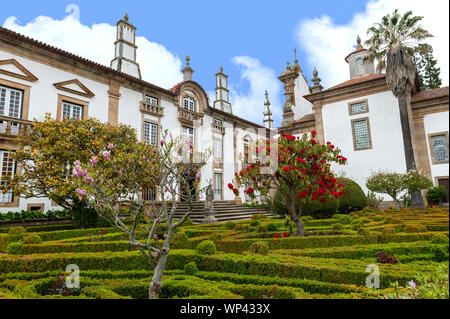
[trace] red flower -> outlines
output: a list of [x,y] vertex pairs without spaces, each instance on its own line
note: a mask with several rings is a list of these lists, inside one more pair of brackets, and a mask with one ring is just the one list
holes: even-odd
[[229,189],[233,189],[233,185],[230,183],[229,182],[228,187]]
[[312,193],[312,198],[313,200],[317,200],[318,198],[318,194],[315,192]]
[[312,132],[311,130],[311,135],[315,136],[317,133],[314,129]]
[[287,232],[283,232],[282,236],[283,234],[283,237],[288,237],[288,233]]
[[285,166],[283,168],[284,173],[285,172],[289,172],[289,167]]
[[234,194],[237,194],[238,191],[235,187],[233,190]]
[[322,197],[321,199],[320,197],[320,202],[323,203],[327,202],[326,201],[326,199]]
[[280,238],[280,235],[279,234],[275,234],[275,238]]
[[298,198],[301,199],[306,197],[307,196],[307,192],[308,191],[304,190],[302,192],[298,194]]
[[250,194],[254,192],[254,189],[250,187],[251,188],[247,189],[246,193],[249,194]]
[[312,138],[311,141],[310,139],[311,144],[315,144],[316,142],[316,140]]
[[305,151],[305,149],[301,149],[301,152],[304,153]]

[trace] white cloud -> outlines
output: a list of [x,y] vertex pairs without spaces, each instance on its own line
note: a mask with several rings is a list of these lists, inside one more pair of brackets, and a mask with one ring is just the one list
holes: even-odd
[[444,85],[448,85],[449,79],[449,0],[433,0],[429,1],[417,0],[404,1],[380,0],[372,0],[367,3],[365,12],[355,14],[347,24],[339,25],[334,23],[330,17],[325,15],[320,17],[301,21],[296,29],[296,37],[297,41],[307,55],[308,63],[317,67],[325,88],[349,79],[348,64],[343,60],[353,49],[356,43],[356,35],[360,35],[364,42],[367,29],[375,22],[379,22],[382,16],[397,9],[402,13],[412,9],[414,15],[424,16],[421,25],[435,36],[427,41],[434,49],[434,55],[441,69],[441,77]]
[[[84,25],[79,21],[80,11],[77,5],[67,5],[66,12],[71,13],[60,20],[44,16],[40,16],[22,26],[15,16],[6,19],[4,23],[4,27],[65,50],[96,62],[103,65],[109,66],[110,62],[114,57],[114,43],[116,36],[116,27],[106,23],[94,24],[91,26]],[[147,81],[165,88],[169,88],[182,80],[181,67],[181,62],[178,56],[167,50],[163,45],[150,41],[143,36],[136,37],[137,51],[137,61],[140,65],[142,77]]]
[[[245,119],[262,124],[263,118],[265,95],[264,95],[266,89],[268,91],[274,120],[274,126],[278,127],[281,121],[282,113],[279,95],[280,91],[280,83],[275,74],[275,71],[261,64],[260,60],[247,56],[236,56],[231,61],[240,69],[241,81],[229,83],[230,93],[230,102],[232,103],[233,113]],[[214,93],[210,93],[212,100],[213,101]],[[248,85],[248,89],[244,88]]]

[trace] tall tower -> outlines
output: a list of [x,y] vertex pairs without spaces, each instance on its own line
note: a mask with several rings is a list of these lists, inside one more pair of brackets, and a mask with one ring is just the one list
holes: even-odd
[[229,91],[227,87],[227,80],[228,76],[223,73],[223,67],[221,66],[219,71],[216,75],[216,86],[215,90],[216,94],[215,96],[214,107],[225,112],[231,113],[232,115],[232,109],[231,104],[229,101]]
[[136,51],[137,47],[135,44],[135,36],[136,28],[128,21],[129,19],[128,15],[125,13],[124,17],[116,23],[117,28],[117,32],[115,44],[115,58],[111,62],[111,68],[138,78],[141,79],[141,74],[139,65],[136,61]]
[[270,109],[270,102],[268,98],[268,93],[266,89],[265,93],[265,97],[266,97],[264,105],[265,106],[264,111],[264,121],[263,119],[264,125],[265,127],[271,129],[273,128],[273,124],[272,113]]
[[294,115],[293,106],[295,106],[295,96],[294,91],[295,85],[295,81],[299,74],[296,68],[292,68],[287,61],[287,66],[285,70],[281,74],[278,79],[284,84],[285,96],[285,103],[283,107],[283,120],[280,126],[287,126],[294,121]]
[[356,41],[357,45],[356,49],[345,58],[345,60],[349,65],[350,77],[351,79],[359,77],[366,75],[375,73],[374,68],[374,62],[364,61],[364,58],[368,55],[366,50],[361,44],[361,40],[358,34]]

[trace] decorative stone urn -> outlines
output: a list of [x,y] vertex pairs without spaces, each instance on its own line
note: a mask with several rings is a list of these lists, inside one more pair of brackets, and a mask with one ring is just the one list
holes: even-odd
[[209,185],[206,191],[205,209],[204,213],[205,217],[204,220],[206,223],[212,223],[218,221],[215,217],[213,204],[214,192],[211,185]]

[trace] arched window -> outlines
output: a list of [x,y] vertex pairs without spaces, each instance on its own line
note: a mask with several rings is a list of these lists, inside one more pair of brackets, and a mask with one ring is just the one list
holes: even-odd
[[188,96],[185,96],[183,100],[183,107],[191,111],[195,111],[195,101],[192,97]]

